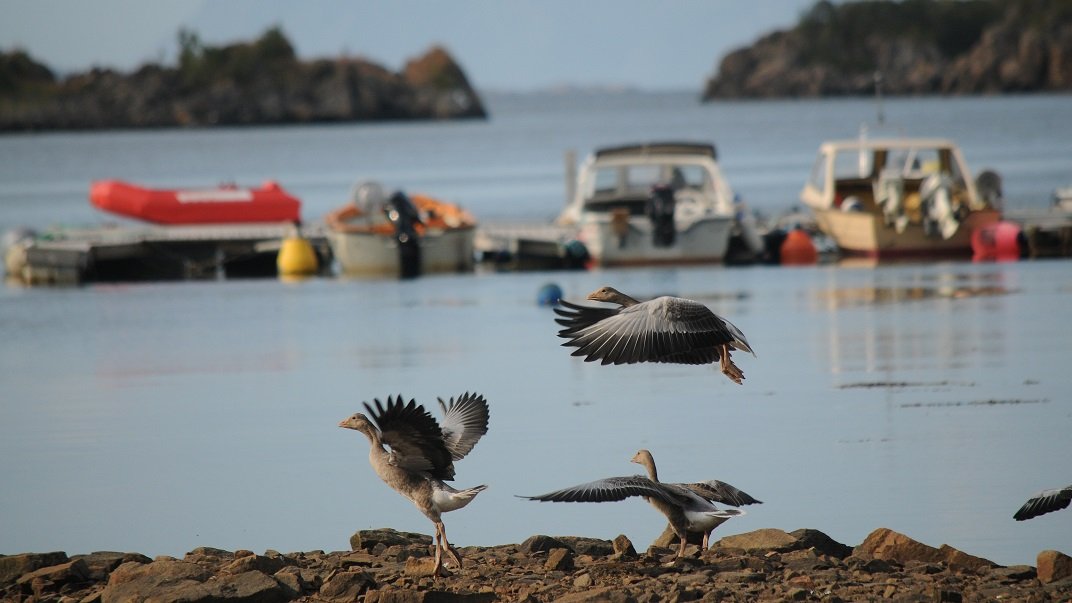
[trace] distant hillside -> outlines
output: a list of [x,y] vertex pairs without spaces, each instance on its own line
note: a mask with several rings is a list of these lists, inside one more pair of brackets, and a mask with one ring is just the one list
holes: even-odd
[[21,50],[0,54],[0,131],[235,125],[417,119],[486,118],[483,103],[454,59],[443,48],[434,48],[408,63],[400,74],[361,59],[298,61],[292,47],[281,31],[273,28],[253,42],[219,47],[203,46],[195,33],[179,32],[180,58],[176,68],[149,64],[128,75],[100,68],[61,79]]
[[707,80],[703,100],[758,97],[812,97],[874,94],[877,74],[884,93],[899,95],[947,94],[983,94],[1072,90],[1072,0],[880,0],[833,3],[825,0],[817,2],[792,30],[773,32],[749,46],[725,55],[715,76]]

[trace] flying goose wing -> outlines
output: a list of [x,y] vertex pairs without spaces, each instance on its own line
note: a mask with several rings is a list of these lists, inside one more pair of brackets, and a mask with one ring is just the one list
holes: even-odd
[[544,502],[610,502],[619,501],[635,496],[654,498],[673,505],[681,505],[683,501],[661,485],[643,476],[631,476],[606,478],[584,483],[536,496],[522,496],[522,498]]
[[450,398],[449,404],[444,402],[442,398],[438,399],[443,415],[443,420],[441,426],[443,441],[453,460],[458,461],[468,454],[479,440],[488,430],[489,411],[487,403],[483,396],[475,393],[471,394],[466,392],[457,399]]
[[740,331],[713,313],[705,305],[689,300],[665,296],[619,309],[593,308],[562,302],[566,310],[555,309],[565,319],[557,319],[558,323],[568,328],[559,331],[558,335],[568,340],[561,345],[576,348],[571,355],[584,357],[585,361],[601,360],[601,364],[631,364],[641,362],[657,362],[687,364],[707,364],[720,360],[719,346],[726,344],[751,350]]
[[455,476],[451,453],[445,444],[441,429],[432,416],[412,399],[406,404],[400,396],[388,398],[386,408],[378,399],[374,399],[375,409],[367,403],[363,403],[370,416],[380,430],[382,441],[391,448],[393,463],[407,470],[415,472],[426,472],[437,479],[450,480]]
[[1014,515],[1014,520],[1021,521],[1068,507],[1072,501],[1072,485],[1064,488],[1045,490],[1038,493],[1031,497]]

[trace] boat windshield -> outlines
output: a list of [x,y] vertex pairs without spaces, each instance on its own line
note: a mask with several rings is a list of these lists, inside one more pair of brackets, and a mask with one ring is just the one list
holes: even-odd
[[588,198],[618,196],[647,196],[655,185],[662,184],[671,186],[675,190],[690,189],[700,191],[711,188],[710,178],[703,166],[698,165],[666,163],[664,164],[646,164],[602,166],[595,170],[594,177],[589,180],[589,190],[585,191]]
[[839,181],[858,179],[872,179],[881,174],[896,174],[907,180],[920,180],[932,174],[942,173],[952,177],[954,181],[963,181],[963,175],[950,149],[930,147],[907,147],[901,148],[843,149],[835,154],[833,165],[834,178]]

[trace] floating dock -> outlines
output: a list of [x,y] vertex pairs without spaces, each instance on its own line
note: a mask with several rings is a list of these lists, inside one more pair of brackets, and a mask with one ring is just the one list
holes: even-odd
[[110,227],[86,229],[70,229],[13,242],[5,252],[6,274],[28,284],[78,284],[91,281],[119,281],[209,279],[275,276],[277,255],[284,239],[298,235],[308,240],[321,260],[320,267],[330,266],[330,251],[322,226],[296,227],[290,223],[180,226]]
[[479,225],[474,243],[474,247],[480,261],[485,264],[490,264],[501,270],[544,270],[584,268],[588,260],[587,250],[574,237],[574,229],[547,223],[495,222]]
[[[322,223],[297,226],[288,223],[178,226],[121,226],[55,231],[8,243],[4,258],[7,276],[32,285],[165,280],[201,280],[278,276],[277,256],[285,238],[299,236],[309,241],[317,257],[320,274],[331,275],[332,256]],[[474,244],[478,260],[499,270],[553,270],[585,268],[588,262],[587,251],[573,236],[573,230],[548,223],[481,223]],[[1072,257],[1072,212],[1056,208],[1035,210],[1013,209],[1005,212],[1004,219],[1020,225],[1023,258]]]

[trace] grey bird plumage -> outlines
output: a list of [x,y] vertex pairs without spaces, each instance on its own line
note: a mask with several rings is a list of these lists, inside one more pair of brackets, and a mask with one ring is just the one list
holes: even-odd
[[745,376],[730,358],[731,349],[755,354],[742,331],[698,302],[678,297],[664,296],[641,302],[606,285],[588,295],[587,300],[614,303],[618,308],[584,306],[563,300],[555,310],[558,324],[564,327],[557,335],[568,340],[561,345],[576,348],[572,356],[583,356],[585,361],[599,361],[603,364],[631,364],[645,362],[689,364],[707,364],[719,362],[723,373],[735,383],[741,384]]
[[522,496],[522,498],[544,502],[612,502],[624,500],[631,497],[642,497],[668,518],[671,527],[681,540],[677,556],[683,556],[689,532],[702,533],[704,551],[708,546],[710,534],[719,525],[729,518],[746,514],[740,509],[718,509],[713,502],[736,506],[762,503],[750,495],[726,483],[716,480],[693,483],[665,483],[659,481],[654,461],[649,451],[640,449],[630,461],[646,466],[649,476],[637,475],[605,478],[565,488],[536,496]]
[[1066,508],[1072,503],[1072,485],[1062,488],[1044,490],[1033,495],[1014,515],[1014,519],[1021,521],[1029,519],[1048,513]]
[[414,400],[404,403],[401,396],[388,397],[386,405],[376,398],[373,405],[363,403],[368,415],[356,413],[339,423],[340,427],[357,430],[364,434],[370,442],[369,461],[376,474],[389,486],[413,502],[435,525],[435,561],[433,576],[440,576],[443,556],[448,555],[460,567],[463,561],[447,540],[441,514],[466,506],[477,494],[485,489],[485,485],[459,490],[445,483],[455,478],[454,463],[467,455],[488,429],[489,412],[486,400],[480,395],[467,392],[457,399],[451,398],[449,402],[438,399],[444,417],[440,424]]

